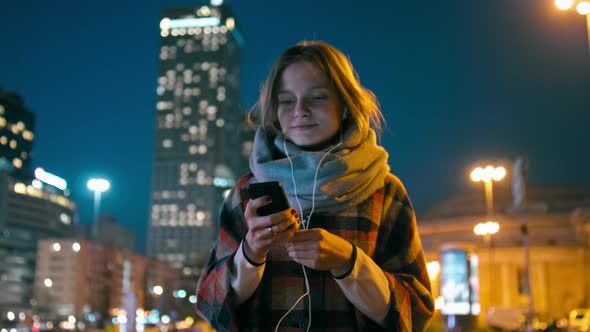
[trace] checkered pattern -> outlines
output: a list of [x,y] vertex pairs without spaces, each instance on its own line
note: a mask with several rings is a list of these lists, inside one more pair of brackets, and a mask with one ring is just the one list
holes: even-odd
[[[358,311],[346,298],[329,272],[307,269],[311,292],[311,331],[423,331],[434,311],[434,304],[413,208],[402,184],[396,177],[390,175],[386,178],[385,186],[360,205],[351,207],[335,215],[313,214],[309,228],[323,228],[351,242],[360,248],[382,268],[390,284],[391,304],[385,323],[386,327],[381,327]],[[252,296],[244,303],[236,305],[235,296],[230,284],[230,274],[233,269],[233,257],[247,231],[243,214],[248,198],[245,188],[249,182],[256,182],[251,175],[240,178],[221,208],[219,237],[197,287],[197,312],[219,331],[273,331],[278,321],[305,291],[302,266],[290,260],[281,246],[271,248],[262,280]],[[301,330],[309,323],[308,310],[309,300],[300,302],[281,324],[280,330]]]

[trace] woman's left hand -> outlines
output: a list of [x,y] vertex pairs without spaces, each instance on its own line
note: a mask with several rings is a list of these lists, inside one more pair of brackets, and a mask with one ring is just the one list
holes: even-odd
[[287,247],[289,256],[295,261],[308,267],[318,270],[329,270],[335,275],[341,274],[349,269],[351,264],[352,247],[351,243],[338,236],[327,231],[321,228],[315,228],[306,230],[298,230],[289,240]]

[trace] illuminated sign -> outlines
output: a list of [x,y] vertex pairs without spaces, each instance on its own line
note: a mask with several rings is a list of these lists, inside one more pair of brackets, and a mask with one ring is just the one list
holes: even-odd
[[476,315],[480,313],[479,293],[478,260],[478,256],[463,249],[453,249],[441,251],[441,294],[444,299],[444,306],[441,311],[443,315]]
[[212,26],[220,26],[220,19],[216,17],[204,17],[202,18],[196,18],[174,19],[172,20],[168,18],[164,18],[160,23],[160,28],[164,30],[166,29],[185,28],[203,27]]
[[61,190],[65,190],[67,187],[67,181],[55,175],[48,172],[44,171],[44,169],[40,167],[39,167],[35,169],[35,178],[45,183],[53,186]]

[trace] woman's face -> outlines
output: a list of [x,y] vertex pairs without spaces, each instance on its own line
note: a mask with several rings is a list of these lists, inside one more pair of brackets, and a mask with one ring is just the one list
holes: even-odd
[[278,95],[278,118],[282,133],[291,141],[299,147],[310,150],[321,149],[328,145],[339,132],[341,124],[342,106],[339,95],[327,76],[315,65],[309,62],[298,62],[287,66],[283,71],[280,80]]

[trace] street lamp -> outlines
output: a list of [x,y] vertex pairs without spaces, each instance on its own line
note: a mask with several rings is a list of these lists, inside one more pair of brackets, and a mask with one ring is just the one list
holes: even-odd
[[488,221],[484,223],[479,223],[475,226],[473,230],[475,234],[479,236],[483,236],[488,248],[488,282],[490,291],[489,292],[490,304],[491,306],[492,290],[491,292],[492,278],[492,259],[493,261],[492,252],[492,235],[497,233],[500,229],[500,225],[496,222],[492,221]]
[[575,8],[577,12],[581,15],[586,17],[586,22],[587,34],[589,54],[590,54],[590,1],[586,0],[555,0],[555,4],[558,9],[563,10],[568,10],[574,7],[574,1],[576,4]]
[[490,218],[493,214],[493,181],[499,181],[505,177],[506,171],[504,167],[494,167],[489,165],[484,168],[480,167],[475,168],[472,172],[470,176],[472,181],[477,182],[481,181],[484,182],[485,188],[486,214]]
[[110,184],[108,180],[99,178],[91,178],[87,183],[87,188],[94,192],[94,216],[93,220],[94,224],[92,229],[93,231],[93,236],[96,240],[96,228],[98,223],[98,219],[100,206],[101,194],[106,191],[110,188]]

